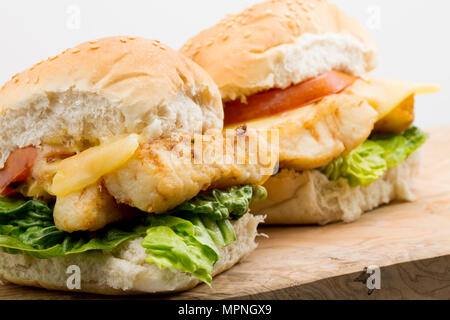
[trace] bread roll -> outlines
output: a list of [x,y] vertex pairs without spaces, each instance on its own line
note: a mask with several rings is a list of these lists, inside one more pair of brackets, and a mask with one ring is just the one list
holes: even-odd
[[121,134],[137,133],[148,139],[152,139],[177,133],[200,133],[212,128],[220,130],[223,126],[223,110],[219,91],[207,73],[187,58],[157,41],[142,38],[126,37],[112,37],[84,43],[57,56],[49,59],[13,77],[0,91],[0,169],[13,149],[30,145],[38,145],[43,142],[59,145],[67,145],[87,142],[95,144],[98,139]]
[[378,53],[374,40],[358,21],[350,17],[334,5],[324,0],[273,0],[257,4],[236,15],[230,15],[211,28],[203,31],[188,41],[180,51],[204,68],[218,85],[224,101],[234,100],[273,88],[284,88],[296,84],[330,70],[337,70],[359,76],[375,68],[378,60]]
[[[146,293],[165,293],[181,291],[191,289],[201,282],[193,276],[182,272],[165,269],[160,269],[156,266],[145,262],[145,249],[141,246],[142,238],[138,238],[127,242],[110,252],[93,251],[80,254],[75,254],[60,258],[40,259],[20,254],[14,255],[0,251],[0,280],[8,281],[17,284],[44,288],[48,289],[70,291],[67,285],[67,280],[71,274],[66,273],[69,266],[75,265],[80,268],[81,288],[72,291],[88,292],[100,294],[117,295],[139,294]],[[214,267],[213,276],[226,271],[256,248],[257,225],[263,221],[263,217],[247,214],[234,224],[237,240],[228,246],[219,250],[220,259]]]
[[262,202],[250,206],[254,214],[263,213],[267,215],[265,223],[282,225],[301,224],[326,224],[339,221],[352,222],[359,219],[363,213],[395,200],[408,201],[414,200],[413,183],[419,172],[421,160],[421,152],[419,149],[404,162],[396,167],[390,169],[379,179],[367,187],[350,187],[346,180],[331,181],[318,170],[312,170],[301,172],[289,169],[284,169],[278,174],[268,180],[264,186],[268,192],[268,198]]

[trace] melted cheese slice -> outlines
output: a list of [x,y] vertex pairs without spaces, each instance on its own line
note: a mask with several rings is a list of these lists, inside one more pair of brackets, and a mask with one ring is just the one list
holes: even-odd
[[51,194],[58,196],[65,196],[73,192],[79,191],[96,182],[103,176],[117,169],[126,163],[134,154],[139,146],[139,135],[133,134],[126,137],[88,149],[76,155],[61,161],[58,166],[51,188]]
[[378,112],[379,116],[378,120],[381,120],[389,114],[411,96],[421,94],[432,94],[440,91],[440,86],[429,84],[422,84],[405,81],[394,80],[371,77],[367,77],[365,80],[358,80],[344,92],[363,98]]

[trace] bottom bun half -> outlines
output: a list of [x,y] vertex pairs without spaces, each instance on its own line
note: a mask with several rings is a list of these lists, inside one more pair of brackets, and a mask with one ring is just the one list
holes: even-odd
[[[110,252],[93,251],[81,254],[75,254],[60,258],[40,259],[24,255],[14,255],[0,252],[0,279],[21,285],[40,287],[48,289],[69,291],[67,283],[70,274],[66,273],[69,267],[73,265],[80,267],[81,288],[70,291],[87,292],[91,293],[117,295],[152,293],[165,293],[176,292],[190,289],[201,283],[195,277],[186,273],[159,268],[145,261],[146,254],[144,249],[141,245],[142,237],[129,241]],[[248,213],[239,220],[233,223],[238,240],[226,247],[219,250],[220,259],[214,266],[213,275],[216,275],[230,268],[242,259],[257,247],[255,240],[257,233],[257,226],[264,220],[262,216],[255,216]]]
[[267,217],[265,224],[318,224],[322,225],[335,222],[352,222],[360,218],[363,213],[395,200],[410,201],[415,199],[413,192],[413,181],[418,174],[421,161],[421,151],[417,151],[400,165],[390,169],[379,179],[367,187],[350,187],[346,180],[342,180],[334,182],[328,180],[326,176],[317,170],[300,172],[288,169],[283,169],[276,175],[270,178],[264,186],[268,193],[268,198],[264,201],[250,207],[254,214],[264,213]]

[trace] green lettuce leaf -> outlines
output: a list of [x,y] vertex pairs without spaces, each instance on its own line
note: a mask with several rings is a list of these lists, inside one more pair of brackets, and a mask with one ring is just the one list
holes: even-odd
[[260,200],[266,196],[266,190],[261,187],[242,186],[220,191],[216,190],[206,192],[187,202],[165,215],[153,215],[143,214],[139,218],[110,225],[96,232],[79,232],[69,233],[57,229],[54,224],[52,206],[42,201],[0,197],[0,248],[10,254],[24,254],[45,259],[96,250],[111,250],[129,240],[144,236],[142,244],[148,254],[147,261],[162,268],[169,268],[190,273],[210,285],[212,276],[212,268],[219,258],[218,250],[237,240],[234,230],[229,218],[237,219],[247,212],[251,202]]
[[328,165],[320,169],[331,181],[336,181],[340,179],[346,179],[351,187],[361,186],[366,187],[383,176],[387,170],[400,164],[425,143],[427,139],[427,135],[422,131],[416,127],[411,127],[402,134],[377,134],[373,135],[359,147],[355,149],[347,155],[334,160]]
[[146,228],[142,218],[117,224],[113,224],[95,233],[87,232],[81,232],[69,233],[57,229],[54,224],[53,219],[53,210],[46,202],[35,200],[29,200],[0,197],[0,246],[4,251],[14,254],[25,254],[40,258],[47,258],[60,257],[76,253],[80,253],[93,250],[111,250],[126,241],[137,237],[145,235]]
[[151,227],[147,229],[147,235],[143,240],[142,245],[146,250],[147,256],[146,261],[156,265],[161,268],[167,268],[179,270],[192,274],[202,281],[210,285],[212,280],[212,273],[214,264],[219,260],[219,249],[228,245],[237,240],[233,227],[228,219],[216,220],[211,219],[207,216],[198,215],[190,213],[186,213],[181,217],[167,215],[149,218]]
[[211,284],[213,266],[219,259],[219,249],[227,246],[237,239],[232,225],[229,219],[238,219],[248,212],[250,204],[265,199],[267,195],[265,188],[258,186],[244,186],[242,187],[233,187],[226,190],[218,190],[202,193],[193,199],[184,203],[172,211],[170,215],[158,216],[151,216],[149,219],[151,227],[147,230],[147,234],[142,243],[148,255],[146,261],[155,264],[161,268],[168,268],[175,269],[190,273],[209,285]]
[[226,190],[215,190],[202,193],[193,199],[184,203],[173,211],[176,212],[190,212],[205,215],[215,220],[219,220],[227,218],[238,219],[246,213],[248,212],[249,204],[264,200],[267,196],[267,192],[263,186],[245,186],[243,187],[232,187]]
[[384,158],[386,161],[388,168],[392,168],[400,164],[405,161],[408,157],[418,149],[426,142],[427,138],[427,134],[422,131],[416,127],[411,127],[402,134],[401,135],[391,134],[379,134],[373,135],[370,139],[380,145],[384,150]]

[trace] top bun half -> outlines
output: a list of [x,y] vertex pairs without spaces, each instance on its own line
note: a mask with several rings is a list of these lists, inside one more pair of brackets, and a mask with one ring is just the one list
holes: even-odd
[[48,142],[65,145],[82,141],[93,141],[120,134],[133,133],[141,134],[147,139],[153,139],[177,133],[199,133],[212,129],[221,129],[223,125],[223,110],[219,90],[208,74],[197,65],[178,52],[156,41],[132,37],[111,37],[81,44],[41,63],[13,77],[0,91],[0,167],[3,165],[10,152],[16,148]]
[[188,41],[180,51],[196,62],[208,72],[218,85],[224,101],[234,100],[273,88],[285,88],[321,74],[332,69],[359,76],[375,68],[377,64],[378,56],[376,45],[372,37],[361,25],[358,21],[348,16],[334,5],[324,0],[272,0],[253,6],[238,14],[229,16],[221,21],[215,26],[202,32]]

